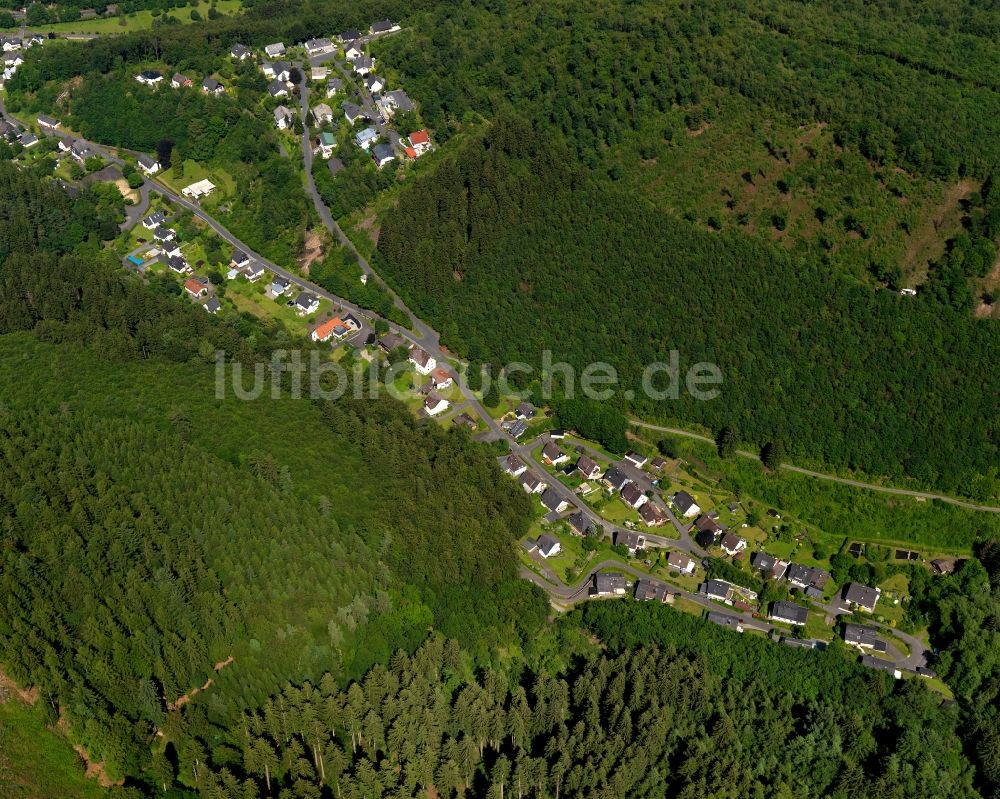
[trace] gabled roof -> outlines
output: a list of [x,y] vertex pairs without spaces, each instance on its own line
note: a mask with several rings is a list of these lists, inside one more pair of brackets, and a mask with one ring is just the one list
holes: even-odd
[[631,506],[634,506],[644,495],[641,489],[633,483],[629,483],[622,487],[621,492],[621,497],[625,502]]
[[730,584],[724,581],[716,579],[709,579],[702,586],[702,591],[707,595],[714,598],[724,599],[728,599],[731,594],[732,588]]
[[852,582],[845,587],[843,594],[844,599],[849,602],[858,605],[862,607],[873,608],[877,602],[880,595],[880,589]]
[[665,584],[651,580],[647,578],[641,578],[636,582],[635,593],[635,598],[640,601],[665,601],[667,596],[667,587]]
[[631,481],[624,472],[616,466],[612,466],[605,474],[603,479],[616,490],[619,490]]
[[303,309],[308,309],[319,302],[319,298],[310,292],[304,291],[299,294],[295,301],[296,306]]
[[[288,88],[285,82],[278,79],[273,79],[268,85],[268,93],[272,96],[278,96],[283,92],[288,93]],[[279,106],[275,111],[275,117],[277,120],[279,109],[283,109],[283,117],[286,113],[290,113],[288,109],[283,106]]]
[[848,623],[844,625],[843,636],[845,642],[871,648],[877,651],[886,651],[887,647],[886,642],[879,638],[876,629],[862,625]]
[[645,546],[645,537],[635,532],[618,530],[615,534],[615,545],[623,544],[630,550],[634,550]]
[[557,546],[559,546],[559,542],[555,538],[548,534],[542,534],[537,540],[537,544],[538,548],[543,555],[548,555]]
[[564,454],[558,446],[552,442],[547,442],[543,448],[542,453],[543,457],[553,461],[562,457],[564,457]]
[[673,502],[682,513],[686,513],[690,508],[696,505],[694,498],[688,493],[684,491],[680,491],[675,494],[673,498]]
[[695,564],[695,561],[686,555],[682,553],[672,551],[668,553],[667,560],[668,565],[682,571],[686,571],[691,568],[691,566]]
[[590,525],[585,515],[582,511],[578,511],[569,516],[569,523],[579,534],[586,534],[590,527]]
[[221,83],[215,79],[211,77],[206,77],[203,81],[202,85],[203,89],[210,91],[214,91],[222,87]]
[[426,367],[429,363],[431,359],[431,355],[420,347],[414,347],[410,354],[410,360],[422,367]]
[[594,575],[594,590],[599,594],[624,593],[625,587],[625,579],[624,575],[620,573],[599,572]]
[[599,471],[600,469],[599,465],[592,459],[585,455],[581,455],[577,463],[577,469],[587,476],[591,476],[595,470]]
[[409,137],[411,144],[416,145],[430,144],[430,138],[427,130],[422,130],[411,133]]
[[807,619],[808,614],[807,609],[795,603],[787,601],[777,601],[772,604],[771,614],[771,618],[787,621],[796,624],[805,624]]
[[564,501],[558,493],[554,489],[550,487],[543,492],[541,496],[541,501],[544,506],[551,511],[556,511]]

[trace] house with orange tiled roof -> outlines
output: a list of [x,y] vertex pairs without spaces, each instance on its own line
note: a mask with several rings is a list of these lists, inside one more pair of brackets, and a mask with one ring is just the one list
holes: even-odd
[[342,319],[338,317],[334,317],[321,323],[315,327],[311,333],[311,340],[318,342],[326,342],[332,337],[338,339],[343,338],[350,331]]
[[207,294],[207,288],[199,280],[192,278],[185,281],[184,286],[185,291],[195,298],[199,298]]
[[449,387],[453,384],[453,377],[447,370],[442,367],[437,367],[432,374],[432,379],[433,387],[438,390],[443,390]]
[[410,146],[418,156],[423,155],[431,149],[431,142],[427,129],[411,133],[409,137],[409,142]]

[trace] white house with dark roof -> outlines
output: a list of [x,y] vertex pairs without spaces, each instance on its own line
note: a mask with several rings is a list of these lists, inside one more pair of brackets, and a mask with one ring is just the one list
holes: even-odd
[[436,359],[420,347],[414,347],[410,352],[408,360],[414,367],[417,372],[423,376],[427,376],[433,372],[437,365]]
[[286,130],[292,128],[294,124],[295,115],[293,111],[284,105],[279,105],[273,112],[276,127],[281,130]]
[[853,582],[844,587],[843,594],[843,598],[846,604],[850,607],[859,609],[868,612],[873,612],[881,593],[881,589],[875,587],[871,587],[858,583]]
[[308,57],[315,57],[327,54],[333,52],[335,48],[331,40],[327,38],[308,39],[304,44]]
[[556,491],[552,488],[548,488],[542,494],[540,500],[543,505],[551,512],[556,513],[561,513],[569,507],[569,503]]
[[311,112],[316,124],[320,125],[327,123],[332,122],[333,118],[333,112],[331,108],[328,104],[320,103],[313,108]]
[[225,92],[225,86],[217,80],[211,77],[207,77],[203,80],[202,87],[202,92],[208,94],[215,96],[222,96]]
[[568,461],[568,457],[554,442],[547,442],[542,449],[542,458],[545,463],[549,465],[556,466]]
[[163,79],[163,75],[159,72],[155,70],[145,70],[134,77],[136,81],[146,86],[153,87],[160,83]]
[[504,465],[504,471],[512,476],[517,477],[524,473],[528,469],[525,463],[516,455],[512,453],[505,458]]
[[561,545],[558,540],[548,534],[544,534],[537,539],[537,546],[539,553],[542,557],[547,559],[556,555],[561,551]]
[[370,73],[374,70],[374,58],[365,56],[361,56],[354,59],[352,66],[353,70],[356,74],[364,76]]
[[701,510],[691,495],[684,491],[680,491],[673,496],[671,502],[677,510],[684,518],[688,518],[696,516]]
[[319,308],[320,304],[319,298],[315,295],[309,292],[303,291],[299,295],[294,302],[294,307],[299,316],[306,316],[316,312]]
[[369,33],[373,35],[380,35],[399,31],[401,28],[399,24],[388,19],[384,19],[374,23],[370,26]]
[[697,564],[693,559],[682,553],[672,551],[668,553],[667,560],[668,567],[672,570],[676,570],[682,574],[690,575],[694,573]]
[[779,621],[797,626],[802,626],[806,624],[808,613],[806,608],[793,602],[785,601],[776,601],[772,603],[770,612],[768,618],[772,620]]
[[345,45],[345,57],[347,61],[352,62],[356,60],[364,55],[364,44],[359,38],[350,42]]
[[231,57],[237,60],[242,61],[246,60],[252,57],[252,53],[250,49],[244,45],[238,43],[233,45],[230,51]]
[[602,572],[597,572],[593,578],[593,585],[590,592],[591,596],[624,596],[626,592],[626,584],[625,577],[622,573]]
[[142,171],[149,175],[156,174],[161,168],[160,162],[153,157],[145,154],[140,154],[137,158],[137,162]]
[[885,641],[878,637],[877,630],[871,627],[849,623],[845,623],[843,631],[843,640],[848,644],[863,649],[869,649],[879,652],[884,652],[888,649]]
[[586,480],[593,480],[598,478],[601,474],[601,467],[596,461],[585,455],[581,455],[577,462],[576,468]]
[[648,502],[648,498],[642,490],[634,483],[628,483],[620,490],[620,497],[625,504],[634,510],[638,510],[643,505]]

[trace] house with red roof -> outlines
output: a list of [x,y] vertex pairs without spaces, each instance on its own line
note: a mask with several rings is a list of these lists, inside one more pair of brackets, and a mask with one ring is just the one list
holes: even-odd
[[432,146],[428,131],[425,129],[410,134],[409,139],[410,146],[416,154],[415,158],[424,154],[430,150]]
[[185,281],[184,286],[185,291],[193,297],[195,298],[199,298],[207,294],[207,287],[197,279],[191,278]]

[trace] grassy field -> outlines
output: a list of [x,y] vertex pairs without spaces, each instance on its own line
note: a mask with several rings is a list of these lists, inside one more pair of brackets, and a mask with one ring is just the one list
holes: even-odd
[[83,763],[68,741],[46,726],[39,708],[26,706],[14,698],[0,705],[0,799],[104,799],[110,793],[96,782],[85,777]]
[[[142,10],[125,16],[126,25],[122,26],[118,17],[113,17],[52,24],[33,27],[29,26],[29,30],[42,33],[52,32],[62,34],[93,34],[110,35],[148,29],[152,27],[154,18],[150,10]],[[216,8],[222,14],[232,14],[240,10],[243,0],[216,0]],[[188,5],[170,10],[167,14],[183,23],[191,23],[190,13],[193,6]],[[203,18],[207,18],[211,2],[200,2],[197,7]]]

